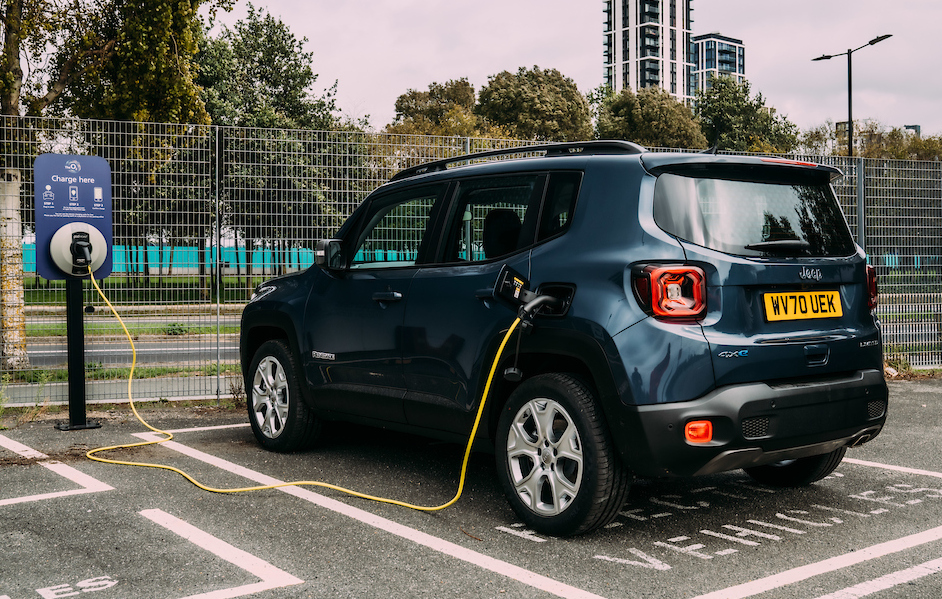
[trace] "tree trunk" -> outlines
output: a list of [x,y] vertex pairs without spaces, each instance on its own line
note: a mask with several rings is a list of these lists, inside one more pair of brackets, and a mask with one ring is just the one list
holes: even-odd
[[3,370],[24,369],[30,367],[26,347],[25,306],[23,280],[22,243],[22,224],[20,214],[20,171],[15,169],[4,169],[0,181],[0,285],[2,285],[2,300],[0,300],[0,361]]

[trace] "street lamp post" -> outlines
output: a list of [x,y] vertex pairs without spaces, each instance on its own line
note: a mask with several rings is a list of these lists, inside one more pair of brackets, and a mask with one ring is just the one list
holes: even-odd
[[832,55],[825,55],[812,59],[812,61],[821,61],[845,55],[847,56],[848,100],[848,119],[847,123],[848,139],[848,148],[847,153],[848,157],[853,157],[853,128],[852,105],[852,54],[861,49],[875,44],[885,40],[893,35],[887,34],[876,37],[866,44],[854,49],[849,49],[843,53]]

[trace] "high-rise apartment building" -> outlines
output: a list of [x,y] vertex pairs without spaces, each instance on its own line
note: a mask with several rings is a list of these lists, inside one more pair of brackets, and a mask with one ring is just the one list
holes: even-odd
[[695,62],[692,29],[692,0],[604,0],[604,83],[617,92],[627,87],[636,91],[649,86],[660,86],[683,103],[692,103],[696,87]]
[[693,36],[695,49],[696,77],[697,89],[710,90],[712,78],[721,75],[730,76],[741,84],[745,79],[745,50],[742,40],[731,38],[715,33]]

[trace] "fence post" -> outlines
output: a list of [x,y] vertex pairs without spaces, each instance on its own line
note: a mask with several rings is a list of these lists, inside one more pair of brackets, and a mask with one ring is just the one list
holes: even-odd
[[221,317],[222,269],[221,225],[220,216],[222,166],[223,162],[222,149],[220,138],[221,134],[220,127],[212,126],[211,137],[216,160],[209,163],[215,166],[213,174],[213,191],[217,253],[216,302],[216,372],[217,384],[216,393],[217,407],[221,402]]
[[858,243],[866,252],[866,218],[865,209],[866,175],[863,157],[857,157],[856,162],[856,167],[857,215],[857,231]]

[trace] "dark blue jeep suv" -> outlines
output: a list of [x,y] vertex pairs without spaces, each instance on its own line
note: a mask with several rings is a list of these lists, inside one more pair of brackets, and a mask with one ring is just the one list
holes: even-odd
[[[887,410],[875,275],[852,237],[829,183],[842,173],[832,167],[775,158],[648,152],[632,143],[605,141],[524,147],[442,160],[403,171],[370,195],[331,239],[318,242],[316,266],[260,285],[242,315],[241,354],[251,427],[262,447],[277,451],[296,451],[316,439],[322,421],[349,420],[455,440],[467,440],[494,361],[498,361],[478,436],[493,443],[501,483],[512,508],[532,529],[554,535],[578,534],[611,522],[624,503],[631,477],[691,476],[741,468],[761,483],[784,486],[806,485],[826,477],[840,463],[847,448],[871,440],[883,427]],[[519,292],[545,300],[500,354],[497,347],[515,319]],[[516,286],[514,294],[505,292],[508,271]]]

